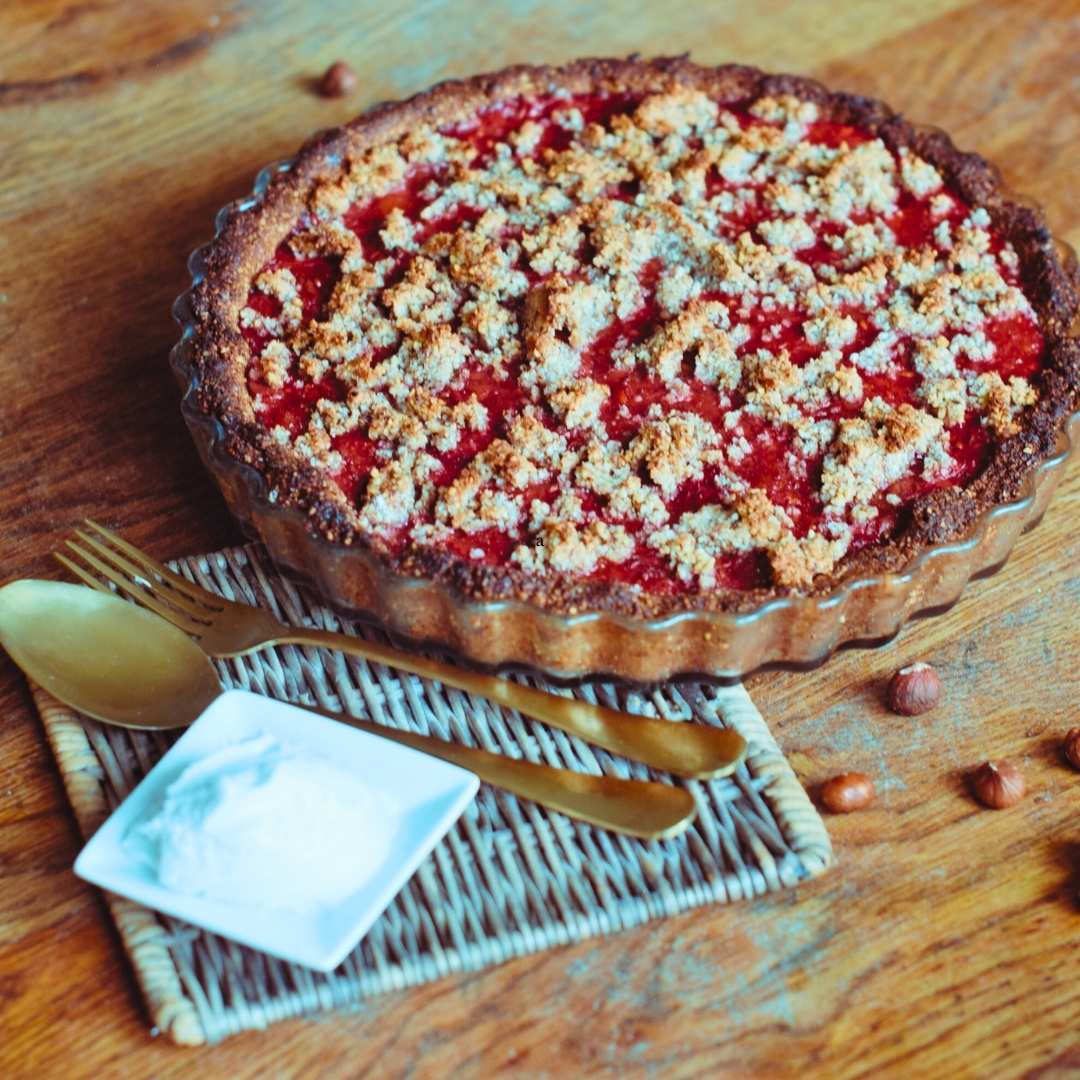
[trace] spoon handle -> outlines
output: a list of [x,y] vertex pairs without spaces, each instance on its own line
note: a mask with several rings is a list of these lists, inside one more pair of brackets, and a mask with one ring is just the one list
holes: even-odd
[[622,712],[578,699],[556,695],[495,676],[462,669],[446,663],[340,633],[317,629],[283,628],[281,633],[246,650],[277,644],[300,644],[334,649],[424,677],[482,697],[616,753],[678,776],[700,779],[729,775],[736,769],[746,753],[746,741],[733,730],[689,722],[680,722]]
[[309,710],[440,758],[473,772],[484,782],[591,824],[644,839],[660,839],[675,836],[685,830],[697,813],[694,797],[685,789],[658,782],[591,775],[508,757],[483,750],[447,742],[436,737],[386,727],[327,710],[303,706]]

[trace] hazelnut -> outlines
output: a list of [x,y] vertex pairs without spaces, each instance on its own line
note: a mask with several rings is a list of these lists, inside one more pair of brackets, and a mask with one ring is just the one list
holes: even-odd
[[868,775],[861,773],[847,773],[836,776],[825,782],[820,791],[820,799],[825,808],[834,813],[848,813],[865,807],[875,799],[876,791],[873,781]]
[[1065,758],[1075,769],[1080,770],[1080,727],[1074,727],[1066,734],[1063,744],[1063,753]]
[[1003,809],[1014,805],[1022,799],[1026,790],[1024,778],[1017,768],[1007,761],[988,762],[981,766],[972,774],[971,783],[973,794],[984,806],[994,809]]
[[890,708],[895,712],[903,715],[914,716],[930,711],[938,703],[941,692],[941,682],[933,666],[923,662],[918,662],[900,669],[895,673],[889,685],[888,698]]
[[356,88],[358,81],[355,71],[346,63],[342,61],[337,61],[328,68],[321,78],[318,84],[319,93],[325,97],[342,97],[352,92]]

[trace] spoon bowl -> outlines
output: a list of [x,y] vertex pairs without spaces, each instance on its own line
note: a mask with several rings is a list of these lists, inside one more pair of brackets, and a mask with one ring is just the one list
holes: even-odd
[[57,699],[98,720],[132,728],[165,729],[187,726],[221,693],[221,684],[208,658],[189,636],[160,618],[109,593],[57,581],[19,580],[0,588],[0,643],[25,672]]

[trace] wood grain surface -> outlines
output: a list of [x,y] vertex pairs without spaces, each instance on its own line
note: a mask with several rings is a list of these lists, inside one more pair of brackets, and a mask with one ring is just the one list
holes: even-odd
[[[98,896],[70,873],[79,842],[24,685],[7,659],[0,659],[0,1074],[7,1076],[448,1076],[531,1075],[1060,1077],[1080,1074],[1080,779],[1058,757],[1059,735],[1079,722],[1080,467],[1073,467],[1041,528],[1024,539],[1004,572],[972,587],[950,614],[912,626],[882,651],[845,653],[814,674],[757,676],[750,689],[807,784],[856,768],[876,776],[881,797],[873,809],[830,822],[839,862],[823,879],[777,897],[688,916],[373,1001],[359,1011],[240,1036],[218,1047],[184,1052],[149,1036],[133,983]],[[701,62],[736,60],[812,74],[844,88],[883,97],[915,120],[937,123],[1000,163],[1009,183],[1043,203],[1059,236],[1080,241],[1080,9],[1075,0],[961,3],[707,0],[677,3],[321,3],[11,2],[0,5],[0,563],[4,577],[53,575],[47,555],[77,519],[92,513],[163,557],[213,548],[238,539],[181,426],[165,357],[175,335],[168,308],[185,281],[185,254],[208,235],[215,208],[246,191],[257,168],[371,102],[416,91],[438,79],[526,60],[558,61],[585,54],[691,52]],[[934,661],[946,683],[945,703],[923,719],[896,718],[882,706],[883,683],[892,669],[916,658]],[[1027,773],[1029,797],[1011,811],[984,812],[967,795],[963,774],[986,757],[1010,756]],[[338,57],[361,72],[360,91],[346,102],[318,99],[310,81]]]

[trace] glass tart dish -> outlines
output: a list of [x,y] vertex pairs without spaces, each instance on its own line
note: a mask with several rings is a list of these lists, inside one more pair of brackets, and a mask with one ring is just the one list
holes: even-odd
[[405,102],[386,104],[309,141],[294,159],[263,169],[251,196],[220,211],[214,241],[191,256],[192,288],[174,308],[184,334],[172,354],[188,425],[233,514],[285,571],[308,580],[332,606],[370,616],[394,633],[487,666],[524,666],[567,680],[603,674],[646,683],[688,673],[733,679],[767,664],[814,665],[842,644],[886,640],[910,617],[952,604],[970,578],[1001,566],[1022,530],[1040,518],[1062,473],[1077,430],[1080,381],[1075,258],[1051,237],[1038,208],[1006,191],[992,165],[956,149],[943,132],[906,123],[882,103],[740,66],[705,68],[677,59],[584,60],[561,68],[522,67],[436,87]]

